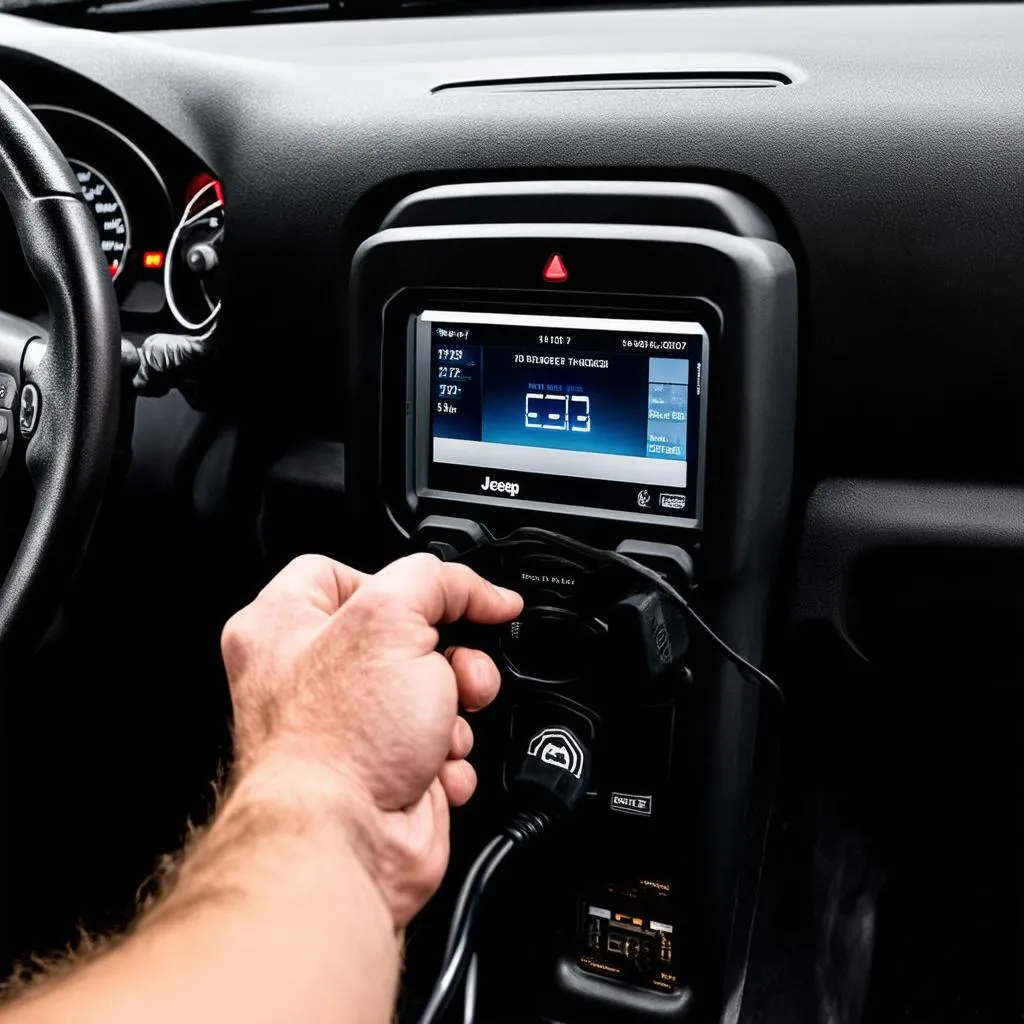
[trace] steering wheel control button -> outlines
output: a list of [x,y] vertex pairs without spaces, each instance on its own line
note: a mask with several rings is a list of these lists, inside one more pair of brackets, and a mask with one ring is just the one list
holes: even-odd
[[0,410],[8,410],[13,409],[17,396],[17,384],[15,379],[12,375],[0,372]]
[[29,383],[22,388],[19,412],[19,427],[22,437],[27,440],[32,436],[38,423],[41,399],[39,391],[36,385]]
[[0,476],[2,476],[7,466],[12,452],[15,433],[14,412],[8,409],[0,409]]
[[567,609],[548,606],[528,608],[503,630],[499,643],[505,665],[513,674],[527,681],[556,685],[584,679],[593,673],[599,661],[603,635],[595,623]]

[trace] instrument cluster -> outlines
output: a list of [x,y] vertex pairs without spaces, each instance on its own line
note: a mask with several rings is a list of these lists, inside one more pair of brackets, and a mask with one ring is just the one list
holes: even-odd
[[[123,131],[92,114],[54,103],[33,103],[33,111],[61,149],[75,173],[95,220],[98,237],[120,305],[124,335],[138,339],[157,332],[203,335],[213,332],[220,309],[220,250],[224,233],[224,192],[220,181],[197,161],[158,139],[154,156]],[[26,269],[16,269],[0,293],[0,308],[39,321],[46,319],[41,296]],[[6,265],[17,266],[14,234],[0,227]]]

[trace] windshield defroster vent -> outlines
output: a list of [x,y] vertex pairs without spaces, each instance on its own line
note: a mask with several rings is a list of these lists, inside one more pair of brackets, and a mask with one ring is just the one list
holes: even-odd
[[636,90],[773,88],[793,84],[790,77],[778,71],[723,71],[702,70],[686,72],[670,72],[590,74],[512,78],[444,83],[434,87],[431,91],[437,93],[454,90],[470,90],[484,92],[624,91]]

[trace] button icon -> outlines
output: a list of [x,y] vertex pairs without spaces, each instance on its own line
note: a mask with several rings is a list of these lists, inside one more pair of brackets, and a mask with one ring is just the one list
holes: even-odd
[[542,762],[560,767],[567,770],[569,766],[571,758],[570,752],[566,746],[549,740],[544,746],[540,754],[540,758]]
[[651,501],[651,494],[647,489],[643,489],[638,492],[637,499],[637,505],[642,508],[646,508],[650,507]]
[[545,281],[557,283],[566,281],[568,277],[568,272],[561,255],[557,253],[553,253],[549,258],[542,273]]
[[19,413],[19,426],[22,436],[26,439],[30,438],[36,427],[39,414],[40,396],[36,385],[29,383],[22,389]]
[[557,727],[551,727],[543,730],[532,738],[527,749],[527,755],[537,758],[543,763],[556,767],[573,775],[577,778],[581,778],[584,764],[584,754],[575,736],[566,729]]

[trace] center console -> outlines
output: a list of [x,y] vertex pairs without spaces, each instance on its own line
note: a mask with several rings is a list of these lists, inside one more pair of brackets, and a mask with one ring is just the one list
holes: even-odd
[[[757,765],[768,699],[704,632],[641,585],[615,582],[580,551],[615,552],[685,593],[706,624],[745,657],[759,663],[789,503],[796,387],[797,300],[794,264],[764,213],[744,196],[714,186],[653,182],[536,181],[439,186],[405,197],[357,252],[351,277],[345,484],[347,512],[360,526],[360,544],[346,556],[368,570],[417,548],[473,564],[524,593],[526,609],[515,624],[445,637],[489,650],[503,673],[502,697],[474,719],[479,795],[454,821],[452,875],[456,877],[505,813],[511,770],[530,749],[561,767],[574,761],[573,736],[591,751],[593,768],[583,809],[525,861],[510,867],[486,911],[473,987],[477,1021],[717,1020],[740,1000],[768,807]],[[435,969],[450,897],[444,890],[410,937],[407,1017],[416,1019],[417,985]]]

